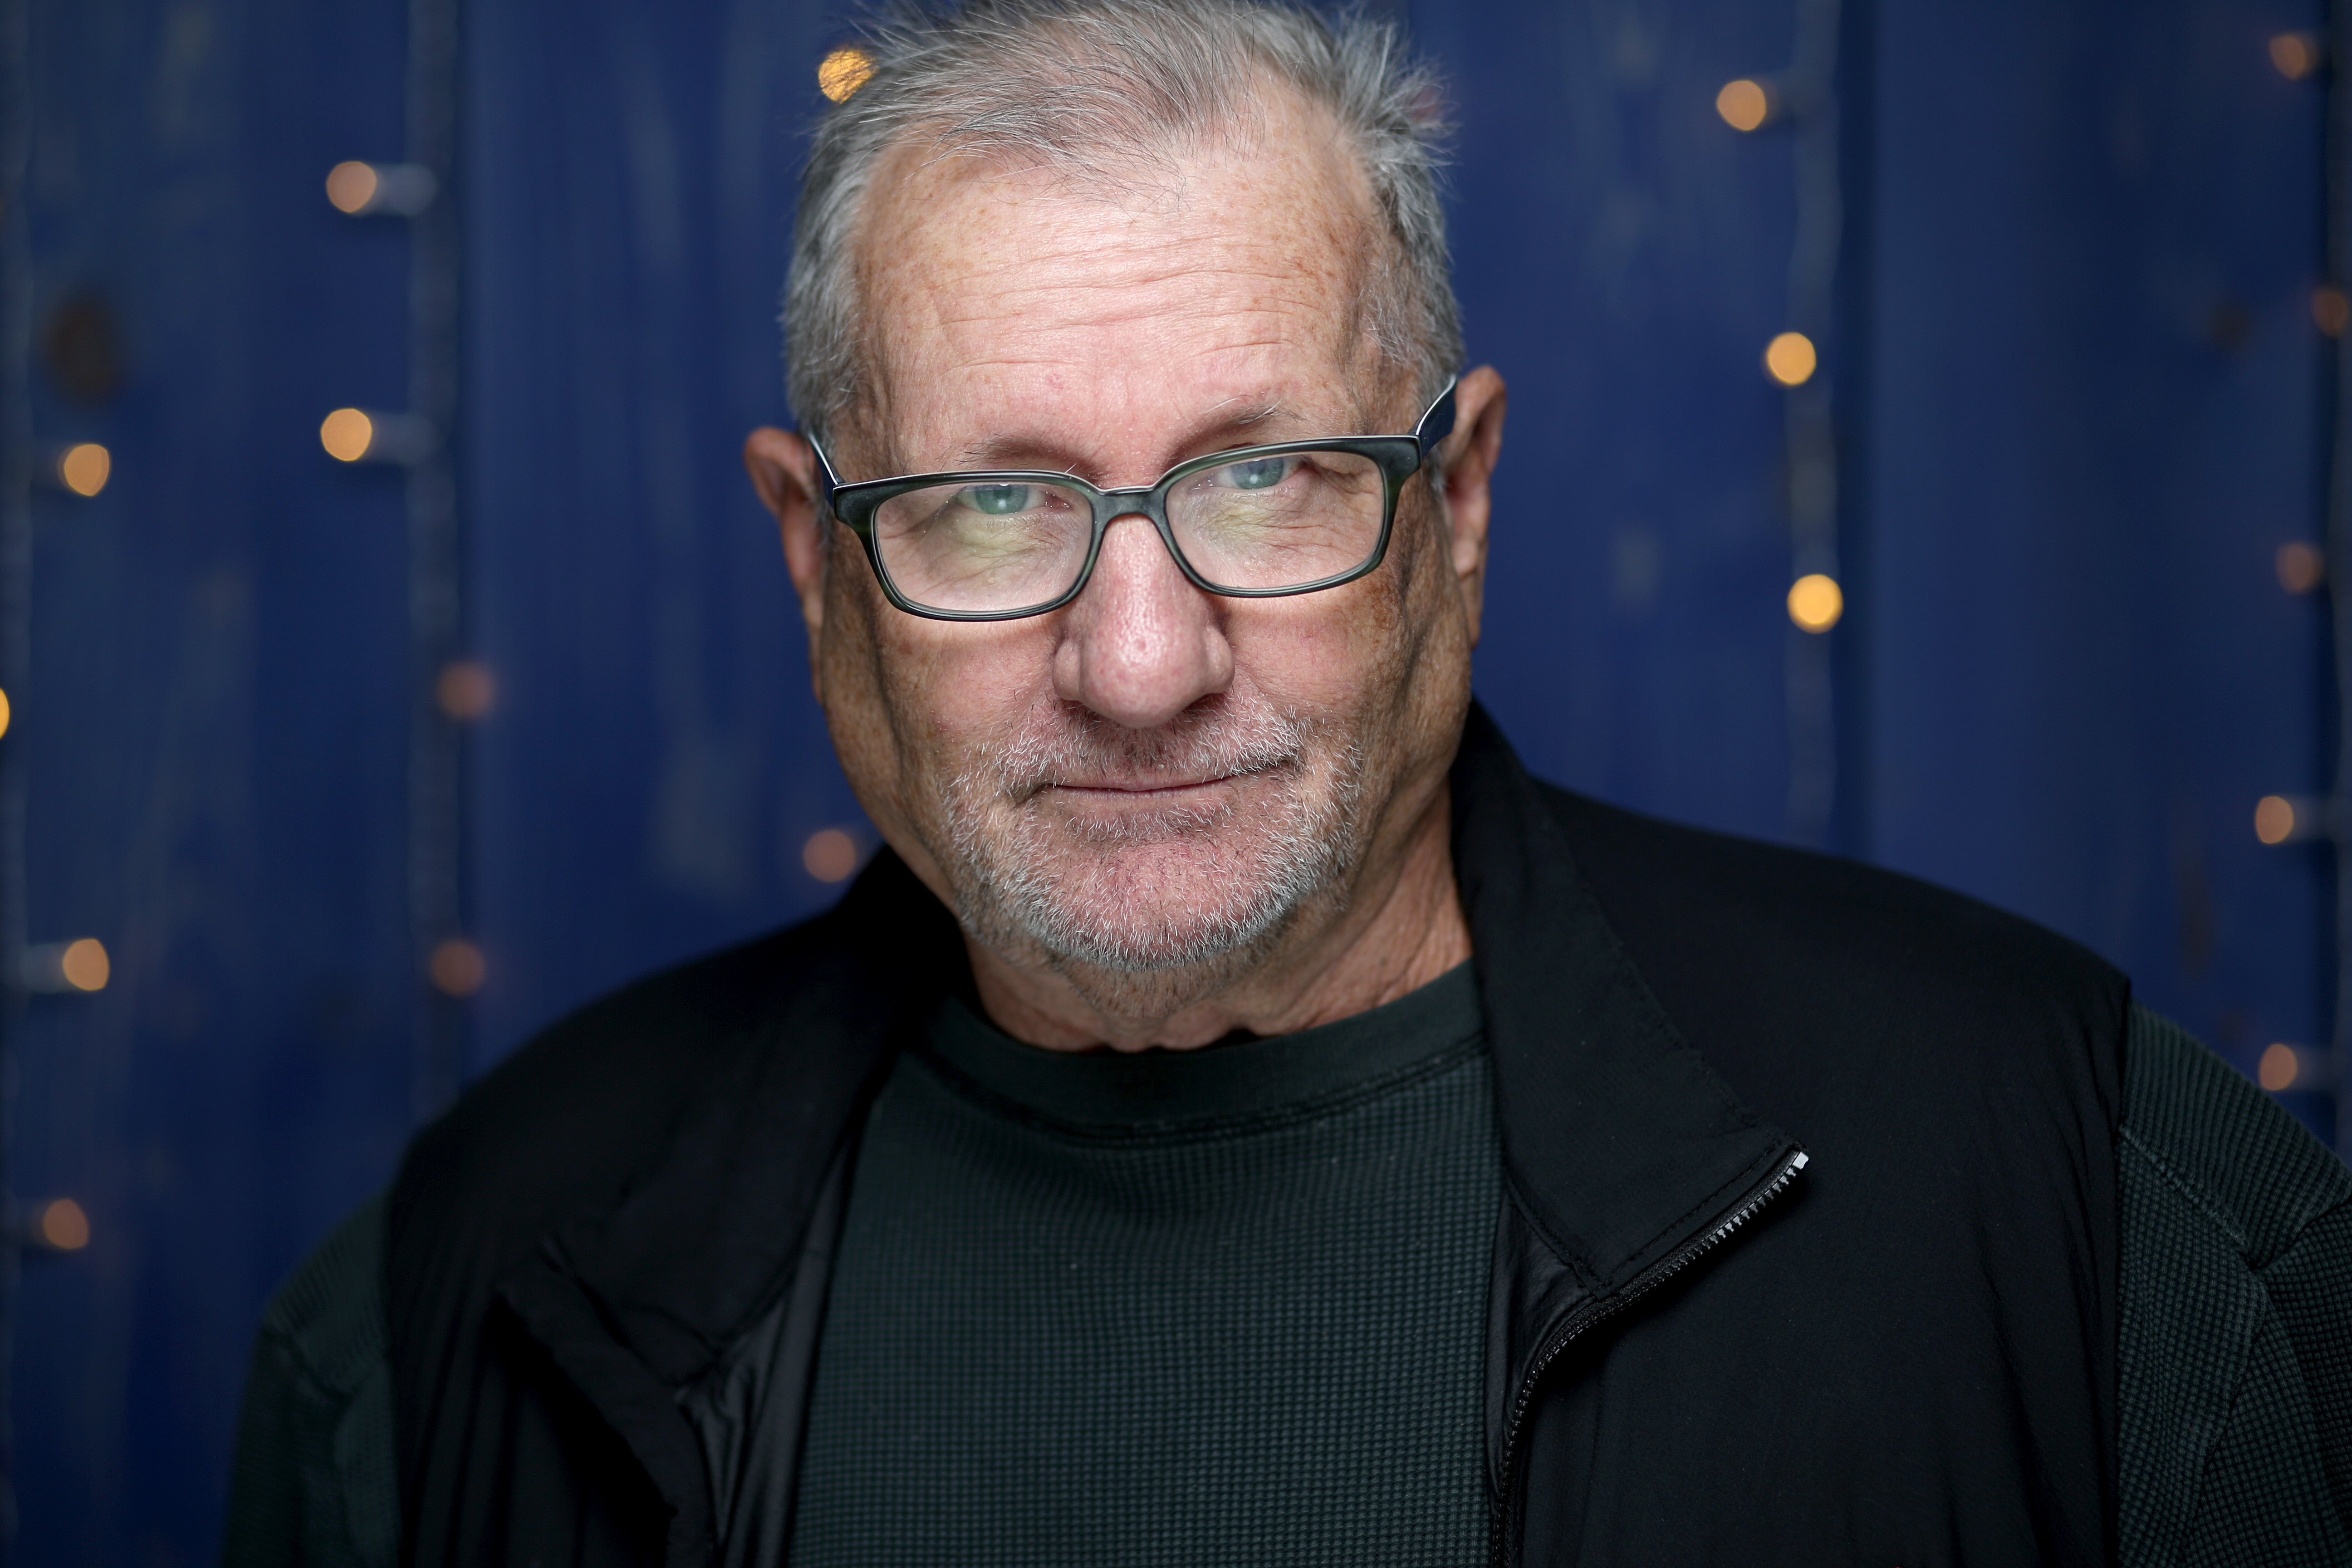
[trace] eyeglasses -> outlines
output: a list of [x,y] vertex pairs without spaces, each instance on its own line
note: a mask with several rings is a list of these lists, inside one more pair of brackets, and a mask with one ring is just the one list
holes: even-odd
[[829,510],[860,538],[886,596],[902,611],[930,618],[966,621],[1004,620],[1046,613],[1073,600],[1087,585],[1110,522],[1130,516],[1148,518],[1187,579],[1204,592],[1235,597],[1281,597],[1339,586],[1373,571],[1385,556],[1399,494],[1454,427],[1456,384],[1450,382],[1409,435],[1318,438],[1256,446],[1211,454],[1175,466],[1152,486],[1103,489],[1065,473],[1017,470],[932,473],[842,484],[822,447],[816,447]]

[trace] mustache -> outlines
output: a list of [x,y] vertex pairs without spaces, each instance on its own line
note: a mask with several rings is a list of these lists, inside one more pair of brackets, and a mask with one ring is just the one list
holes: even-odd
[[1309,725],[1269,707],[1243,707],[1222,696],[1189,709],[1168,724],[1152,730],[1132,730],[1111,722],[1073,702],[1042,710],[987,758],[996,786],[1015,804],[1024,803],[1050,786],[1109,779],[1167,779],[1172,782],[1255,775],[1297,765],[1306,753]]

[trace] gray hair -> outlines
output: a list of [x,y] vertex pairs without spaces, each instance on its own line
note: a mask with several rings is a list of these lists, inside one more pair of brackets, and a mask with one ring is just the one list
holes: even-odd
[[871,393],[854,248],[864,201],[882,158],[909,136],[924,136],[940,154],[1044,165],[1081,180],[1103,179],[1105,163],[1150,163],[1177,146],[1210,142],[1246,113],[1268,76],[1329,112],[1357,153],[1390,241],[1370,260],[1363,305],[1367,328],[1384,359],[1413,372],[1425,402],[1459,369],[1464,353],[1438,185],[1441,97],[1433,73],[1409,57],[1397,27],[1352,11],[1328,17],[1284,0],[977,0],[943,9],[940,0],[909,0],[865,26],[858,45],[872,71],[818,127],[803,184],[784,310],[788,396],[805,430],[824,437]]

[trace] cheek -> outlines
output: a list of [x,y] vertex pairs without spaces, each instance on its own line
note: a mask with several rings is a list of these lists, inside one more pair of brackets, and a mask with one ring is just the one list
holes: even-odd
[[1331,717],[1387,708],[1410,658],[1406,584],[1386,563],[1381,569],[1353,584],[1313,595],[1257,602],[1232,618],[1236,670],[1276,707],[1308,717]]
[[838,661],[859,697],[863,721],[852,727],[835,718],[835,738],[862,798],[877,794],[928,840],[946,781],[970,767],[979,753],[1010,737],[1038,701],[1051,696],[1051,641],[1042,619],[984,625],[934,622],[897,611],[874,587],[848,606],[848,622],[857,635],[844,638]]

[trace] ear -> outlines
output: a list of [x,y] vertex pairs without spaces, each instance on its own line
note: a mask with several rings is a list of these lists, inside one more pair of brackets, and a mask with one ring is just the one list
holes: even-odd
[[1491,478],[1499,457],[1507,400],[1507,386],[1492,366],[1480,366],[1462,377],[1456,389],[1456,426],[1450,438],[1444,485],[1451,530],[1452,562],[1464,601],[1474,647],[1481,627],[1491,510]]
[[800,605],[808,636],[811,669],[820,703],[823,697],[819,648],[824,612],[824,576],[828,541],[816,454],[803,436],[772,427],[761,427],[747,437],[742,458],[756,492],[779,522],[786,563]]

